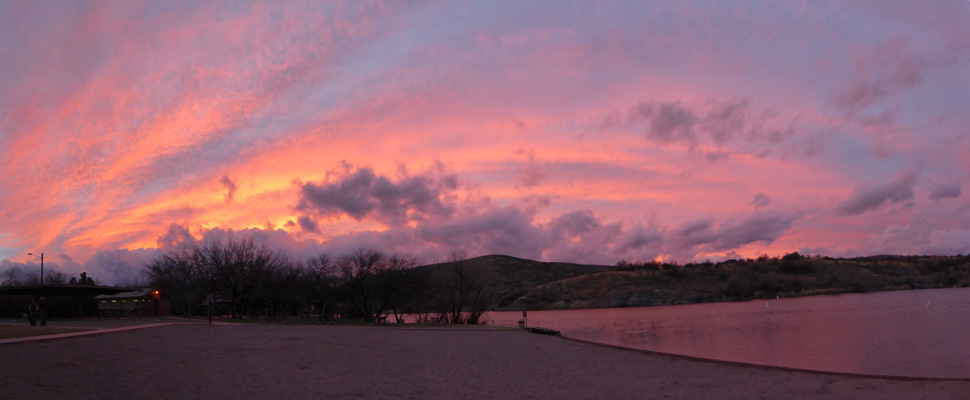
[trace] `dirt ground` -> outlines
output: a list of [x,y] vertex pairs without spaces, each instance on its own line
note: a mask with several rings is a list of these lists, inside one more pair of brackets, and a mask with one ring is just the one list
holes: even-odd
[[49,341],[0,344],[0,399],[83,399],[134,398],[191,399],[343,399],[356,398],[379,399],[529,398],[552,399],[643,399],[647,398],[698,399],[966,399],[970,390],[970,382],[885,379],[791,371],[700,361],[612,348],[512,330],[431,330],[333,326],[209,325],[176,325]]
[[21,338],[26,337],[50,335],[82,331],[81,329],[66,328],[62,328],[46,326],[32,326],[8,325],[0,324],[0,339]]

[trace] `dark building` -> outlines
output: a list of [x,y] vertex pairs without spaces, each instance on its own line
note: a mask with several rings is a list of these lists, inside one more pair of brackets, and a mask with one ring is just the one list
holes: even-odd
[[169,316],[171,307],[169,298],[158,290],[149,288],[146,288],[135,291],[131,291],[108,295],[100,295],[93,297],[98,303],[98,312],[100,316],[105,317],[162,316]]

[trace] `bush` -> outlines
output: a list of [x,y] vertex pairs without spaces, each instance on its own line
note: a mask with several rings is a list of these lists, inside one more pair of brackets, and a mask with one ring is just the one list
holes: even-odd
[[727,297],[738,299],[750,299],[754,297],[755,287],[752,277],[735,275],[730,277],[726,285],[722,291],[722,294]]
[[805,259],[787,259],[783,258],[779,268],[781,272],[796,274],[810,274],[815,272],[815,267],[811,260]]
[[667,277],[678,279],[682,278],[686,275],[682,267],[671,266],[668,268],[663,269],[663,275]]

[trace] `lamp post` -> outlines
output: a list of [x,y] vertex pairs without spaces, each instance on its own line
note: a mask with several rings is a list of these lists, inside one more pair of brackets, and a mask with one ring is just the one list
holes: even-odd
[[[41,258],[41,263],[40,282],[42,286],[44,283],[44,275],[43,271],[44,261],[44,254],[43,252],[39,254],[40,260]],[[39,256],[37,254],[32,253],[28,253],[28,255],[37,256]]]

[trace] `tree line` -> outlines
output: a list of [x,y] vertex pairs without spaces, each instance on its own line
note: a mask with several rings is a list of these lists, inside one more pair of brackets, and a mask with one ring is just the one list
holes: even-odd
[[42,282],[39,271],[25,271],[19,267],[15,266],[0,272],[0,287],[32,286],[44,284],[47,285],[70,284],[99,285],[101,282],[89,277],[86,272],[82,272],[79,277],[73,277],[63,272],[52,269],[45,271]]
[[312,314],[322,321],[335,315],[372,322],[381,322],[393,315],[396,321],[402,321],[405,314],[431,314],[436,321],[455,323],[480,323],[482,315],[495,304],[496,295],[490,274],[469,268],[464,252],[454,252],[445,267],[432,270],[418,267],[416,259],[408,255],[390,254],[365,247],[337,257],[324,252],[308,259],[297,259],[249,239],[207,240],[193,246],[168,251],[144,267],[150,284],[171,296],[173,313],[189,316],[204,314],[215,304],[217,310],[235,318],[250,316],[281,317]]

